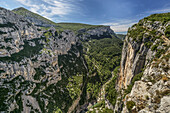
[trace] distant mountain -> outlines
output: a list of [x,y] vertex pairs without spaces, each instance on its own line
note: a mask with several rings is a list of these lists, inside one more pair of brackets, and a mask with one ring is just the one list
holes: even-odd
[[119,39],[124,40],[126,36],[127,35],[121,34],[116,34]]

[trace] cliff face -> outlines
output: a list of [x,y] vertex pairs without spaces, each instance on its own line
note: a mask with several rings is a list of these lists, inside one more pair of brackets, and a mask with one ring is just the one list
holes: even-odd
[[[100,39],[111,41],[118,41],[114,43],[117,51],[121,46],[121,40],[117,39],[113,31],[108,27],[100,27],[84,31],[76,35],[74,32],[67,30],[60,32],[52,27],[46,31],[39,28],[33,25],[29,20],[24,18],[12,12],[2,8],[0,8],[0,102],[0,111],[9,112],[42,112],[44,113],[48,112],[61,111],[66,112],[69,110],[73,111],[80,103],[84,105],[84,101],[88,101],[86,98],[87,85],[88,79],[94,81],[88,78],[92,77],[93,80],[94,74],[98,72],[93,69],[93,73],[89,74],[89,68],[86,59],[84,57],[85,48],[83,44],[90,44],[91,40],[100,41]],[[97,87],[94,89],[98,89],[101,87]],[[94,93],[87,95],[90,96]],[[99,79],[99,75],[95,75],[98,77]],[[96,80],[97,83],[100,80]]]
[[[31,40],[40,37],[41,33],[42,32],[39,32],[37,28],[30,23],[30,21],[23,18],[22,17],[11,12],[2,8],[0,8],[0,37],[1,49],[0,56],[11,56],[9,55],[18,52],[23,49],[20,45],[22,45],[24,44],[24,40]],[[8,50],[8,51],[5,49],[6,47]],[[11,43],[8,43],[9,42]]]
[[[117,89],[123,93],[120,93],[124,96],[118,98],[124,98],[123,103],[125,105],[122,111],[123,113],[130,112],[137,112],[141,113],[158,112],[165,113],[170,112],[170,110],[168,107],[170,104],[170,95],[169,97],[170,91],[169,87],[170,81],[169,82],[170,75],[170,71],[169,69],[170,65],[170,61],[169,57],[170,51],[169,45],[170,45],[169,35],[170,17],[170,13],[166,13],[164,14],[160,14],[152,15],[139,21],[139,23],[134,25],[130,28],[129,27],[128,33],[124,42],[120,67],[120,72],[118,80]],[[115,110],[120,110],[120,105],[117,104]]]

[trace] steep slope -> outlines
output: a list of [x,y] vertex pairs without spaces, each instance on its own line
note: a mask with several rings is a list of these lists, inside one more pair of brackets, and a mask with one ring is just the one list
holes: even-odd
[[[81,106],[92,101],[96,101],[100,92],[100,89],[104,83],[108,81],[111,76],[111,72],[120,62],[120,53],[122,45],[122,41],[116,37],[115,33],[107,26],[94,26],[89,29],[88,28],[82,29],[77,31],[77,34],[68,30],[59,31],[53,27],[52,27],[47,30],[42,30],[31,23],[30,20],[16,14],[6,9],[0,8],[0,52],[0,102],[0,111],[5,112],[38,112],[43,113],[59,111],[66,112],[77,111],[81,111]],[[99,53],[95,53],[95,51],[99,51]],[[101,59],[103,54],[105,56]],[[112,51],[116,51],[113,54]],[[107,65],[104,63],[107,62]]]
[[38,26],[47,27],[56,26],[56,24],[50,20],[41,16],[26,9],[22,7],[18,8],[15,9],[11,11],[13,11],[13,12],[24,17],[29,20],[33,23]]
[[170,30],[169,32],[170,20],[170,13],[166,13],[162,14],[155,14],[145,18],[141,20],[136,24],[129,28],[128,33],[125,40],[122,52],[122,56],[120,68],[120,74],[118,80],[117,88],[120,93],[118,101],[115,110],[119,112],[123,109],[123,113],[133,112],[144,113],[149,113],[158,112],[165,113],[170,112],[169,105],[170,107],[170,90],[169,86],[170,80],[169,81],[170,75],[170,69],[169,71],[170,63],[169,55],[170,53],[170,47],[169,49],[170,43],[169,36]]

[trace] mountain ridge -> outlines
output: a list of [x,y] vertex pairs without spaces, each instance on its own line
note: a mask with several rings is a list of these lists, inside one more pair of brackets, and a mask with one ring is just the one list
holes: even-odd
[[74,23],[64,22],[56,23],[36,13],[34,13],[30,11],[29,10],[22,7],[14,9],[12,11],[17,14],[20,15],[29,20],[37,26],[48,28],[51,27],[56,27],[57,29],[64,30],[68,29],[76,31],[82,29],[89,29],[93,28],[92,29],[96,27],[105,27],[102,25],[94,25],[79,23]]

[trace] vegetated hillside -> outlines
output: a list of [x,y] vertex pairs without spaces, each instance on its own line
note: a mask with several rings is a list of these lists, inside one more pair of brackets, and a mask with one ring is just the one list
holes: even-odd
[[166,113],[170,112],[169,105],[170,107],[170,90],[169,86],[170,80],[170,69],[169,71],[170,63],[170,39],[169,35],[170,31],[169,27],[170,25],[170,13],[165,13],[161,14],[155,14],[145,18],[141,20],[136,24],[129,28],[123,47],[122,54],[120,69],[120,73],[118,77],[118,83],[115,87],[116,91],[115,96],[117,101],[115,105],[114,111],[116,112],[129,113],[135,112],[142,113],[153,113],[155,112]]
[[[43,30],[31,23],[25,18],[3,8],[0,8],[0,19],[2,20],[0,24],[0,95],[0,111],[5,112],[38,112],[42,113],[63,112],[78,112],[88,110],[87,106],[92,107],[96,103],[101,104],[97,100],[99,97],[101,92],[100,88],[109,80],[111,79],[114,68],[119,65],[120,61],[122,42],[108,26],[94,26],[87,28],[78,30],[75,35],[74,31],[66,30],[60,31],[53,27],[47,29],[49,30]],[[109,110],[104,107],[105,103],[102,99],[102,111]],[[76,26],[83,25],[84,24],[79,24]]]
[[53,26],[54,27],[59,31],[67,30],[71,30],[76,32],[76,31],[80,30],[84,30],[91,29],[98,27],[102,27],[102,25],[91,25],[87,24],[75,23],[56,23],[36,13],[34,13],[22,7],[18,8],[15,9],[11,11],[13,11],[13,12],[24,17],[29,20],[37,26],[39,26],[46,30]]
[[119,39],[124,40],[126,36],[125,34],[116,34]]
[[41,16],[26,9],[22,7],[18,8],[15,9],[11,11],[13,11],[13,12],[19,15],[21,15],[32,22],[33,23],[38,26],[47,27],[56,26],[56,23],[55,23],[48,19],[43,17],[44,16]]

